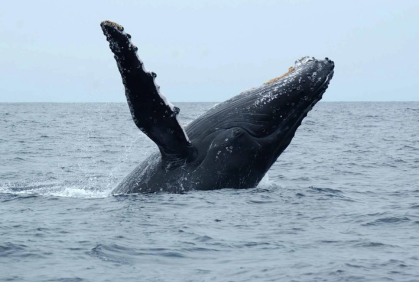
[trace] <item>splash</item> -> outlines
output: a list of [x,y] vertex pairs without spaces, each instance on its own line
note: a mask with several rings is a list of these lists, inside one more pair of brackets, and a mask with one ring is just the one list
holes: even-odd
[[276,187],[277,185],[274,181],[270,180],[268,173],[265,174],[265,175],[259,183],[257,187],[258,188],[264,188],[264,189]]
[[82,198],[105,198],[110,196],[111,188],[112,185],[102,185],[105,189],[97,188],[101,185],[97,184],[93,186],[89,183],[50,182],[48,181],[43,182],[7,183],[0,183],[0,194],[10,194],[18,196],[34,196],[57,197]]

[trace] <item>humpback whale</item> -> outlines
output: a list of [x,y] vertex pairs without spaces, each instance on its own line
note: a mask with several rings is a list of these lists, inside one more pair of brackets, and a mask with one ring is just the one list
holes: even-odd
[[131,41],[131,37],[120,24],[109,21],[102,21],[101,27],[116,61],[125,89],[125,94],[134,123],[144,133],[157,145],[158,151],[150,155],[129,174],[114,190],[111,194],[150,193],[163,191],[177,193],[190,190],[208,190],[224,188],[255,188],[273,164],[290,143],[302,121],[313,107],[321,98],[334,74],[334,62],[327,58],[320,60],[310,57],[304,57],[296,61],[294,66],[289,68],[288,72],[257,87],[243,92],[226,101],[215,106],[183,128],[177,118],[180,109],[170,103],[160,91],[160,87],[156,83],[156,74],[146,70],[143,63],[136,54],[138,49]]

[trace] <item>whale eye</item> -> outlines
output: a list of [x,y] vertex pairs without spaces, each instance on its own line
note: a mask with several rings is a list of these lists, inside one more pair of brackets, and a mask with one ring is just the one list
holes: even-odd
[[242,132],[239,128],[235,128],[237,129],[234,129],[233,133],[234,137],[237,137],[241,135],[242,133]]

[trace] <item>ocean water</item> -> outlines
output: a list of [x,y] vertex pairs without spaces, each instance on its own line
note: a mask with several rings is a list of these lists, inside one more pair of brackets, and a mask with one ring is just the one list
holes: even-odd
[[[303,122],[291,144],[274,165],[257,188],[240,190],[194,191],[183,194],[157,194],[113,197],[109,195],[118,182],[154,149],[154,144],[139,132],[132,121],[126,104],[66,104],[29,103],[25,104],[0,104],[0,281],[346,281],[419,281],[419,103],[319,103]],[[210,107],[212,103],[176,103],[181,109],[181,121],[186,124]]]

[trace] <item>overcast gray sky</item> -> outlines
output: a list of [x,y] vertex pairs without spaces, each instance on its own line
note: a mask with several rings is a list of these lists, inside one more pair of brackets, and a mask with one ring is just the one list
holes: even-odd
[[120,23],[132,36],[132,40],[139,48],[138,52],[147,69],[157,73],[157,82],[170,101],[221,101],[282,74],[302,56],[309,55],[318,58],[330,57],[336,63],[335,75],[324,97],[324,101],[419,101],[419,0],[388,1],[384,0],[340,1],[335,0],[315,1],[302,0],[276,1],[217,0],[207,1],[190,0],[114,1],[110,0],[90,1],[7,1],[3,3],[0,12],[0,102],[125,102],[123,87],[114,59],[99,25],[102,20],[111,20]]

